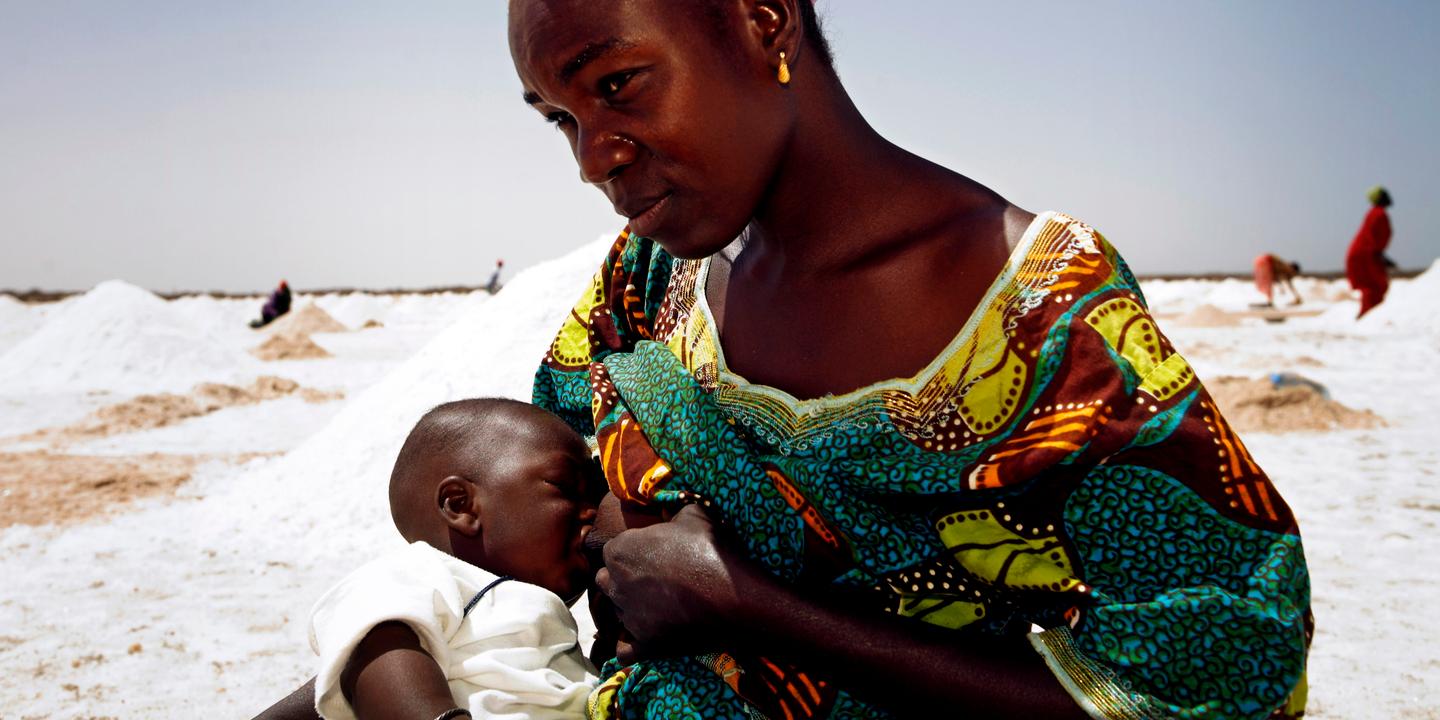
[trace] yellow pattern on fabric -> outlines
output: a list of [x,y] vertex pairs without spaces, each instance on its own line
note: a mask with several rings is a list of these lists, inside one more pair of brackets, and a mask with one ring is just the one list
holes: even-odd
[[561,364],[572,367],[582,367],[588,364],[591,353],[591,340],[589,334],[590,315],[595,308],[603,302],[603,288],[601,275],[596,275],[585,292],[563,324],[550,349],[551,356]]
[[969,321],[933,363],[912,377],[874,384],[842,395],[801,401],[773,388],[750,383],[728,371],[704,297],[710,260],[677,261],[674,271],[678,283],[693,292],[664,309],[664,323],[672,332],[657,334],[728,414],[754,436],[784,453],[803,452],[837,432],[887,425],[927,451],[957,451],[1003,429],[1018,410],[1021,400],[1011,392],[1028,382],[1027,356],[1032,359],[1037,349],[1008,342],[1017,321],[1055,290],[1074,286],[1076,277],[1094,275],[1102,260],[1085,256],[1098,254],[1098,235],[1082,223],[1059,213],[1048,213],[1037,219]]
[[1018,406],[1016,389],[1023,386],[1028,376],[1027,364],[1012,351],[1007,349],[1003,359],[987,370],[978,373],[978,377],[960,401],[961,416],[972,433],[988,431],[1003,425],[1012,417]]
[[1160,401],[1168,400],[1193,383],[1196,376],[1186,360],[1177,353],[1167,352],[1160,340],[1160,335],[1149,315],[1137,302],[1128,298],[1116,298],[1100,305],[1086,315],[1085,322],[1099,333],[1115,351],[1128,361],[1142,378],[1140,389]]
[[1015,589],[1042,589],[1062,592],[1082,587],[1082,583],[1073,574],[1074,564],[1061,542],[1053,533],[1053,527],[1044,535],[1025,537],[1003,524],[996,516],[997,511],[971,510],[949,514],[941,518],[936,524],[940,539],[962,567],[988,583]]
[[944,597],[922,594],[918,595],[902,592],[899,615],[905,617],[918,617],[925,622],[948,629],[957,630],[982,619],[985,614],[985,606],[981,603],[975,603]]
[[668,339],[667,346],[682,362],[704,387],[713,387],[716,379],[717,351],[715,344],[711,340],[712,336],[706,315],[692,312],[689,316],[687,332],[677,332]]
[[618,717],[617,699],[621,687],[629,676],[628,667],[613,674],[598,685],[590,694],[587,699],[586,716],[589,720],[610,720]]

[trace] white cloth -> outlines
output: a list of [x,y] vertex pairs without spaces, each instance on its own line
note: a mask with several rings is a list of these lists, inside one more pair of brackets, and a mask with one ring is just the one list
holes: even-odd
[[447,555],[420,541],[362,566],[322,596],[311,613],[310,644],[320,658],[315,685],[316,711],[329,720],[356,718],[353,709],[342,694],[338,680],[352,652],[373,627],[388,621],[403,622],[416,633],[422,646],[442,668],[458,707],[467,707],[477,720],[554,720],[583,717],[586,698],[596,682],[595,672],[578,647],[576,623],[561,599],[544,588],[512,580],[499,583],[465,617],[464,609],[475,594],[497,579],[494,574]]

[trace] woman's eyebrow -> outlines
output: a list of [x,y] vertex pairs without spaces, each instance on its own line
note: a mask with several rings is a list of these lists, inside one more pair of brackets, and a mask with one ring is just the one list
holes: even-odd
[[586,66],[615,52],[632,48],[635,44],[628,41],[613,37],[601,41],[588,43],[575,55],[561,67],[557,74],[557,78],[562,85],[566,85]]
[[[635,43],[614,37],[600,41],[588,43],[583,47],[557,71],[556,76],[562,85],[568,85],[578,73],[590,64],[599,60],[610,54],[635,47]],[[521,99],[528,105],[535,105],[544,102],[537,92],[524,91]]]

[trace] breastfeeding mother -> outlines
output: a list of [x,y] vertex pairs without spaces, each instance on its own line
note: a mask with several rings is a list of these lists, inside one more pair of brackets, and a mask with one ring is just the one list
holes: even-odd
[[[629,633],[592,703],[591,717],[871,717],[889,714],[968,717],[1295,717],[1303,711],[1309,583],[1293,516],[1182,359],[1159,332],[1126,265],[1096,230],[1057,212],[1032,215],[971,180],[890,144],[869,126],[843,90],[809,0],[511,0],[509,41],[527,102],[570,142],[583,180],[599,188],[630,223],[554,342],[536,378],[535,399],[598,440],[608,479],[629,527],[609,541],[598,581]],[[1056,113],[1081,99],[1058,93]]]

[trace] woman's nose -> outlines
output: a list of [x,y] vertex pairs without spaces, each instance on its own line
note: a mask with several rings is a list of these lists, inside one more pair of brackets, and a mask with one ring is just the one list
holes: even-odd
[[601,185],[615,179],[626,167],[635,162],[637,155],[636,145],[632,140],[611,132],[602,132],[591,134],[582,132],[576,147],[577,158],[582,180],[588,184]]

